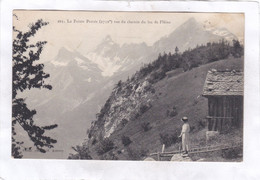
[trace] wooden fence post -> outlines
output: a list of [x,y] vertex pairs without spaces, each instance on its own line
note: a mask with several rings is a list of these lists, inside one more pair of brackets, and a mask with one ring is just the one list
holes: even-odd
[[164,153],[165,148],[165,144],[163,144],[162,147],[162,153]]

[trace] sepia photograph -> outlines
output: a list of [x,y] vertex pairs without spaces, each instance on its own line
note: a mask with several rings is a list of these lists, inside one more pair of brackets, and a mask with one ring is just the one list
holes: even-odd
[[243,162],[244,102],[244,66],[245,18],[244,13],[182,12],[143,12],[110,11],[20,10],[13,10],[12,65],[12,140],[11,156],[16,159],[57,159],[74,160],[151,161],[227,162]]

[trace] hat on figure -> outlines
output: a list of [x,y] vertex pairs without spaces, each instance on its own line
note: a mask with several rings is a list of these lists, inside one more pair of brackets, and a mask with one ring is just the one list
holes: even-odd
[[188,120],[188,118],[187,117],[183,117],[181,120],[184,122],[187,122]]

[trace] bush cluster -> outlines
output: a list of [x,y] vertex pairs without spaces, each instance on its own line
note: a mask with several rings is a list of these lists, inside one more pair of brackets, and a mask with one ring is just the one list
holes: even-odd
[[177,132],[173,134],[164,133],[160,133],[160,135],[159,133],[160,139],[161,144],[165,144],[166,147],[172,146],[171,145],[176,143],[180,141],[179,140]]
[[144,104],[143,103],[140,107],[140,111],[139,109],[140,114],[142,114],[146,112],[150,107],[148,105]]
[[111,151],[107,153],[102,155],[101,159],[104,160],[118,160],[119,159],[114,152]]
[[167,110],[166,113],[167,118],[168,116],[173,117],[177,115],[178,113],[177,109],[174,105],[172,109],[173,110]]
[[151,127],[149,122],[143,122],[141,125],[142,130],[145,132],[146,132],[152,129],[152,127]]
[[159,54],[158,58],[153,62],[146,65],[140,69],[140,71],[135,74],[136,77],[130,79],[139,79],[150,76],[149,77],[148,81],[153,84],[167,76],[166,75],[166,72],[173,70],[177,68],[181,68],[185,71],[191,70],[192,68],[197,67],[203,64],[224,59],[231,55],[237,58],[243,55],[244,48],[240,44],[238,40],[234,40],[231,46],[227,41],[223,40],[219,42],[209,43],[205,45],[199,45],[195,48],[187,50],[180,54],[178,50],[173,54],[169,53]]
[[127,149],[127,153],[129,158],[129,160],[140,160],[145,157],[146,157],[149,151],[146,149],[142,149],[138,150],[137,148],[131,147],[132,148],[128,147]]
[[68,159],[92,159],[92,156],[91,158],[90,153],[88,147],[85,145],[77,145],[76,147],[72,147],[72,148],[76,153],[74,154],[70,153]]
[[91,144],[94,145],[97,143],[97,139],[95,138],[93,139]]
[[207,123],[205,119],[202,119],[197,122],[198,124],[199,129],[201,129],[205,128]]
[[102,155],[107,152],[113,149],[114,148],[114,144],[113,141],[108,138],[106,138],[102,140],[97,147],[97,149],[96,149],[98,154],[101,155]]
[[128,146],[131,142],[132,143],[131,139],[127,136],[124,136],[124,134],[121,138],[122,143],[124,146]]
[[226,159],[231,159],[238,158],[241,153],[242,153],[242,149],[240,148],[234,148],[232,149],[222,150],[222,157]]

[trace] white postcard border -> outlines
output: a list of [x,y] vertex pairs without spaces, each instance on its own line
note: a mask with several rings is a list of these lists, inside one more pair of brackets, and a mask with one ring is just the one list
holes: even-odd
[[[260,160],[259,152],[260,146],[259,139],[260,135],[259,104],[259,51],[258,2],[197,2],[189,1],[181,2],[153,1],[139,2],[123,1],[119,2],[109,1],[87,1],[79,0],[73,1],[63,0],[41,0],[37,1],[29,0],[2,0],[1,5],[1,82],[0,101],[1,99],[0,144],[0,179],[95,179],[177,179],[181,178],[188,179],[246,179],[256,179],[260,177],[260,173],[258,169]],[[245,97],[244,139],[244,159],[242,163],[230,163],[216,162],[212,163],[198,162],[157,162],[123,161],[69,160],[44,160],[22,159],[20,160],[11,158],[11,89],[12,71],[11,67],[12,33],[12,9],[34,9],[63,10],[80,10],[103,11],[170,11],[193,12],[241,12],[245,13]]]

